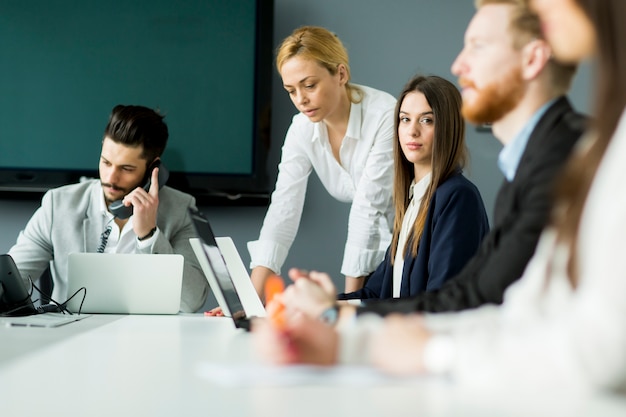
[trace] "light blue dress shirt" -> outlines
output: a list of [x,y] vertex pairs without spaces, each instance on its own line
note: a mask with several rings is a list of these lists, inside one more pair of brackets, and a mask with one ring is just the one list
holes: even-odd
[[504,146],[498,157],[498,166],[508,181],[512,182],[514,178],[522,156],[524,152],[531,134],[539,121],[543,116],[547,110],[556,100],[550,100],[535,112],[511,142]]

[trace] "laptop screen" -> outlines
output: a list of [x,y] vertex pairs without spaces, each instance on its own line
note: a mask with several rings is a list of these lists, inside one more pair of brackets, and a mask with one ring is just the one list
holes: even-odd
[[231,278],[224,259],[218,247],[215,237],[208,221],[201,213],[189,208],[189,212],[199,238],[202,243],[202,248],[212,272],[215,277],[221,293],[227,306],[230,311],[225,313],[229,313],[236,322],[247,317],[242,303]]

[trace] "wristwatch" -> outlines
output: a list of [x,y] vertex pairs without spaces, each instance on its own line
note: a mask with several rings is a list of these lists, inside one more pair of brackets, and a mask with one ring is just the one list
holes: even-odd
[[328,308],[323,311],[319,317],[320,320],[325,323],[331,326],[333,326],[337,323],[339,316],[339,307],[335,304]]
[[138,240],[141,241],[145,240],[152,237],[157,230],[157,229],[156,225],[153,229],[151,229],[149,233],[142,237],[138,237]]

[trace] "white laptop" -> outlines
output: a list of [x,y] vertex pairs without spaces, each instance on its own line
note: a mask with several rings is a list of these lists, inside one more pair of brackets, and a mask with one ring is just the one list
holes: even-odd
[[87,290],[83,301],[83,291],[79,291],[66,305],[71,312],[124,314],[178,314],[180,307],[184,260],[181,254],[122,254],[100,253],[71,253],[68,258],[68,298],[83,287]]
[[224,314],[233,318],[236,327],[249,329],[249,319],[253,317],[264,317],[266,313],[240,257],[232,240],[227,237],[215,238],[208,221],[202,214],[194,210],[190,210],[191,217],[199,237],[190,239],[190,243],[213,292]]
[[246,312],[247,316],[265,317],[266,311],[258,295],[240,255],[231,237],[216,237],[216,242],[225,262],[228,271]]

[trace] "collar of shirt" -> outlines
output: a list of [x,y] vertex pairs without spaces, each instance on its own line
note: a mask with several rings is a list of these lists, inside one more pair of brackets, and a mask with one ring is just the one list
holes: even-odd
[[103,217],[103,232],[108,226],[112,226],[112,231],[109,235],[106,243],[104,251],[108,253],[132,253],[134,249],[136,236],[133,229],[133,218],[132,214],[121,232],[120,232],[119,228],[114,222],[114,216],[107,210],[103,189],[98,199],[101,212]]
[[500,152],[498,158],[498,166],[501,171],[509,182],[513,181],[515,175],[531,134],[539,121],[543,116],[549,107],[553,104],[555,100],[551,100],[546,103],[533,114],[528,121],[522,128],[512,141],[507,144]]
[[430,183],[431,173],[426,174],[421,180],[416,183],[414,179],[410,185],[409,192],[409,198],[412,203],[415,194],[421,202],[421,199],[425,193]]
[[401,228],[399,235],[392,273],[393,278],[392,295],[395,298],[400,297],[403,272],[404,270],[404,255],[408,238],[412,230],[424,195],[430,183],[431,173],[429,173],[416,183],[412,182],[409,189],[409,204],[405,212]]
[[[345,137],[349,137],[357,140],[361,138],[361,130],[362,122],[361,124],[362,114],[362,107],[361,103],[351,103],[349,119]],[[317,122],[319,123],[314,123],[312,141],[320,140],[321,137],[328,137],[325,130],[323,134],[320,129],[321,129],[322,122]]]
[[105,200],[104,196],[104,192],[102,189],[102,191],[99,195],[98,202],[100,209],[100,211],[105,219],[108,221],[109,220],[113,220],[114,216],[108,211]]

